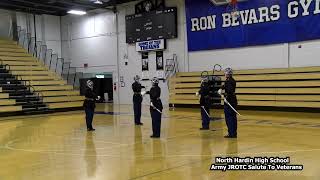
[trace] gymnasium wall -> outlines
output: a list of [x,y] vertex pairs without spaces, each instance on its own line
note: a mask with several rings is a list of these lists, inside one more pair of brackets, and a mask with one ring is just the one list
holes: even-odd
[[[134,7],[135,3],[128,3],[117,7],[118,11],[117,17],[113,12],[93,13],[81,17],[68,15],[62,18],[61,22],[62,38],[62,57],[72,62],[72,66],[79,67],[78,71],[89,73],[95,72],[99,73],[106,72],[113,72],[113,79],[116,84],[116,89],[114,92],[114,101],[118,104],[132,104],[132,94],[131,85],[133,82],[133,77],[137,74],[141,76],[142,70],[141,54],[136,52],[135,45],[126,44],[125,39],[125,16],[129,14],[134,14]],[[185,41],[186,37],[184,12],[184,8],[179,8],[178,26],[179,34],[179,39],[168,40],[168,47],[164,54],[164,60],[173,57],[173,54],[177,54],[179,62],[179,67],[180,71],[187,71],[186,57],[187,53]],[[156,75],[156,53],[152,51],[149,55],[149,65],[150,79]],[[166,105],[168,101],[168,91],[167,84],[161,81],[160,85],[162,89],[162,99]],[[177,3],[184,4],[183,0],[177,1],[168,1],[167,6],[177,6]],[[142,84],[150,88],[151,85],[150,81],[142,81]],[[147,95],[143,103],[150,104]],[[83,68],[83,63],[88,63],[89,68]],[[123,80],[122,84],[119,79]]]
[[[187,52],[186,23],[184,0],[166,0],[166,6],[177,6],[179,11],[178,16],[178,31],[179,29],[178,39],[168,41],[168,48],[164,54],[168,56],[175,52],[178,56],[180,71],[196,71],[209,70],[216,64],[220,64],[224,67],[231,67],[235,69],[249,69],[272,68],[302,67],[305,66],[320,66],[320,62],[317,57],[320,57],[320,40],[309,41],[293,43],[285,43],[272,45],[248,47],[229,49],[215,50],[192,52]],[[129,60],[137,58],[139,59],[139,55],[135,52],[134,47],[128,46]],[[127,14],[132,13],[134,4],[128,5],[126,7]],[[134,66],[139,68],[141,67],[140,60]],[[166,99],[168,94],[164,94],[164,98]],[[135,72],[140,71],[140,69],[136,69]],[[123,41],[119,44],[124,44],[124,39]],[[126,67],[120,69],[126,70]],[[120,14],[120,18],[124,15]],[[133,76],[130,74],[129,78]],[[131,68],[130,63],[129,66]]]
[[[118,48],[119,52],[119,76],[123,76],[124,78],[125,87],[119,87],[120,97],[120,104],[132,104],[132,94],[131,85],[133,82],[133,77],[137,74],[141,76],[142,72],[142,67],[141,54],[136,51],[135,44],[126,44],[125,27],[125,15],[134,14],[134,7],[136,2],[118,6],[119,13],[118,15],[119,19],[118,23],[119,33],[119,44]],[[186,63],[187,47],[185,43],[186,39],[186,34],[184,12],[183,6],[184,0],[169,0],[165,2],[167,6],[178,6],[178,33],[179,35],[177,39],[171,39],[167,40],[167,48],[164,52],[164,61],[173,57],[173,53],[177,55],[179,63],[179,71],[186,71],[188,64]],[[150,79],[156,75],[156,52],[149,52],[149,75]],[[164,104],[168,104],[169,94],[167,84],[166,82],[160,81],[159,84],[162,90],[162,99]],[[151,87],[150,81],[142,81],[143,85],[148,87],[147,90]],[[148,97],[149,96],[145,96],[144,100],[144,104],[150,104]],[[125,65],[125,62],[128,62],[128,65]]]
[[[34,25],[34,18],[32,14],[23,13],[21,12],[17,12],[16,15],[17,21],[17,25],[31,33],[33,38],[35,35],[35,31],[37,36],[37,41],[41,41],[45,42],[49,49],[53,49],[54,53],[57,53],[60,57],[61,55],[61,38],[60,21],[60,17],[56,16],[46,15],[36,15],[35,18],[35,26]],[[36,32],[35,30],[34,26],[36,28]]]
[[12,20],[11,16],[10,11],[2,10],[0,8],[0,37],[5,38],[9,38],[11,33],[10,34],[11,30],[11,24]]
[[[114,93],[114,98],[116,103],[125,104],[131,104],[132,99],[131,85],[133,76],[137,74],[141,75],[141,57],[140,53],[136,52],[134,45],[129,45],[125,43],[125,15],[134,13],[135,2],[121,5],[117,7],[118,11],[118,21],[115,15],[111,12],[104,13],[99,15],[93,14],[82,17],[73,17],[67,16],[62,18],[62,35],[63,39],[62,46],[62,53],[65,59],[72,61],[73,65],[82,67],[84,63],[89,63],[89,68],[79,70],[85,72],[108,72],[112,71],[114,76],[114,80],[117,84],[117,89]],[[317,58],[320,54],[319,47],[320,40],[295,43],[286,43],[274,45],[261,46],[216,50],[192,52],[187,52],[186,22],[184,0],[167,0],[165,5],[178,7],[178,39],[168,40],[167,49],[164,53],[164,59],[171,58],[173,54],[177,54],[178,58],[180,71],[195,71],[210,70],[214,64],[220,64],[226,67],[231,67],[235,69],[277,68],[293,67],[300,66],[316,66],[320,64]],[[155,53],[149,53],[149,60],[150,76],[155,73]],[[166,83],[161,82],[162,91],[162,98],[165,104],[168,102],[168,91]],[[120,82],[120,77],[123,77],[125,87],[121,87]],[[150,81],[143,81],[142,84],[150,87]],[[148,100],[146,97],[143,103],[148,104]],[[92,65],[100,67],[90,67]],[[72,21],[71,25],[67,23]],[[118,40],[116,33],[118,31]],[[99,20],[100,16],[103,20]],[[128,61],[128,65],[124,64]],[[76,28],[78,30],[71,30]]]
[[[76,16],[70,15],[62,17],[61,21],[62,43],[62,57],[67,61],[71,61],[72,66],[77,68],[77,72],[90,73],[99,73],[110,72],[114,75],[113,79],[117,79],[117,44],[116,21],[116,15],[112,12],[104,12],[99,14],[93,13],[83,16]],[[118,95],[115,91],[114,96],[114,101],[118,103]],[[84,68],[84,64],[88,64],[88,68]]]
[[[37,16],[37,32],[42,34],[37,39],[48,41],[47,43],[67,61],[71,61],[73,66],[78,67],[78,71],[86,73],[93,73],[112,72],[116,88],[114,92],[114,99],[116,104],[132,104],[132,99],[131,84],[133,81],[133,76],[137,74],[141,76],[141,54],[135,51],[135,45],[130,45],[125,43],[125,15],[133,14],[135,2],[131,2],[117,6],[118,11],[117,15],[110,11],[97,13],[90,13],[85,16],[71,16],[57,17],[44,15],[42,16]],[[193,52],[189,53],[187,49],[186,20],[184,0],[167,0],[165,5],[178,7],[178,39],[167,40],[167,49],[164,53],[164,59],[172,58],[173,54],[177,54],[179,65],[179,71],[195,71],[210,70],[216,64],[220,64],[224,67],[231,67],[235,69],[279,68],[309,66],[320,66],[320,61],[317,59],[320,55],[320,40],[294,43],[285,43],[273,45],[248,47],[229,49],[210,50]],[[17,18],[20,25],[29,28],[33,31],[33,25],[27,27],[26,22],[31,21],[31,25],[34,20],[23,13],[18,13]],[[149,55],[149,60],[150,77],[154,76],[156,67],[155,62],[156,54],[152,51]],[[166,83],[160,82],[162,89],[162,98],[165,104],[167,104],[169,95]],[[150,81],[142,81],[143,85],[150,87]],[[89,68],[83,68],[84,63],[88,64]],[[148,104],[148,100],[146,97],[143,103]],[[120,79],[123,79],[123,83],[120,83]]]

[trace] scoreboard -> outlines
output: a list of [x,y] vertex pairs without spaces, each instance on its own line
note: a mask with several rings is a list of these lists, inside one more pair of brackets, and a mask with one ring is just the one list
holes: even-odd
[[126,43],[134,43],[142,41],[154,40],[161,39],[171,39],[177,37],[177,8],[173,7],[174,8],[166,8],[162,10],[157,10],[140,14],[128,15],[126,17]]

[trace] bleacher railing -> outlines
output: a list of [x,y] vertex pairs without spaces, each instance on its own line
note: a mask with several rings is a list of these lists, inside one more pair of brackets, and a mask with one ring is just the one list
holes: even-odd
[[79,72],[77,72],[77,68],[71,66],[71,62],[65,62],[64,58],[60,58],[52,49],[48,49],[47,45],[42,41],[37,41],[34,36],[33,38],[30,33],[18,26],[17,30],[18,40],[17,39],[18,45],[19,45],[25,49],[37,59],[42,63],[48,67],[48,69],[58,74],[71,85],[76,89],[80,87],[79,84],[79,80],[83,77],[83,73]]
[[165,77],[167,84],[168,90],[169,88],[169,80],[171,77],[175,76],[178,71],[179,71],[178,66],[178,62],[177,55],[175,54],[172,55],[174,56],[170,59],[166,59],[165,73]]
[[[27,89],[18,90],[18,88],[14,88],[16,94],[19,91],[27,102],[28,103],[34,105],[36,104],[31,100],[27,98],[26,99],[28,91],[29,92],[33,92],[35,96],[37,96],[39,100],[43,101],[43,96],[42,92],[37,92],[33,86],[31,85],[31,81],[29,80],[23,80],[22,77],[18,76],[19,75],[14,75],[15,79],[22,83]],[[0,64],[1,68],[3,68],[7,70],[11,71],[11,69],[10,65],[6,64],[4,64],[2,59],[0,59]],[[19,84],[20,83],[16,82],[12,84],[18,87]],[[37,106],[36,105],[38,111],[39,109],[38,110],[39,107]],[[3,78],[6,80],[6,77]]]

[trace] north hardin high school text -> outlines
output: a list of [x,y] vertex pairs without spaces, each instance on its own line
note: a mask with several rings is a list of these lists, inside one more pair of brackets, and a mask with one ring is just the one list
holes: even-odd
[[216,162],[217,164],[230,163],[247,163],[245,164],[252,163],[258,163],[262,164],[269,163],[275,163],[286,164],[290,163],[290,158],[288,157],[283,158],[275,157],[269,157],[271,158],[265,157],[253,157],[255,158],[248,157],[244,158],[236,157],[228,157],[224,158],[220,157],[216,157]]
[[[280,9],[281,9],[280,5],[273,5],[270,7],[261,7],[257,9],[253,9],[241,10],[238,12],[237,16],[232,16],[231,13],[224,13],[220,16],[222,16],[222,22],[221,27],[227,28],[228,27],[232,27],[242,25],[247,25],[274,21],[278,21],[281,17]],[[291,19],[293,19],[302,16],[302,17],[306,16],[320,14],[320,0],[302,0],[298,1],[290,1],[287,6],[288,10],[286,16]],[[197,31],[210,30],[215,29],[217,25],[216,22],[217,15],[208,16],[191,18],[192,28],[191,26],[191,31]],[[315,10],[310,10],[312,6]]]
[[216,157],[216,163],[211,165],[210,170],[226,171],[241,170],[272,170],[270,171],[277,170],[283,170],[298,171],[303,170],[303,165],[289,165],[290,161],[289,157],[282,158],[278,157],[247,157],[243,158],[237,157],[228,157],[224,158],[220,157]]

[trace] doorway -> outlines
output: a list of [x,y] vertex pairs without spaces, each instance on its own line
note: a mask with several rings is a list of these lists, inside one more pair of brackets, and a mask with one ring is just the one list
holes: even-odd
[[98,95],[96,96],[100,96],[102,98],[98,101],[96,102],[101,103],[113,103],[113,85],[112,74],[111,76],[102,74],[96,74],[95,77],[89,78],[84,78],[80,79],[80,93],[81,95],[85,95],[86,85],[86,83],[88,80],[92,80],[94,84],[94,92]]

